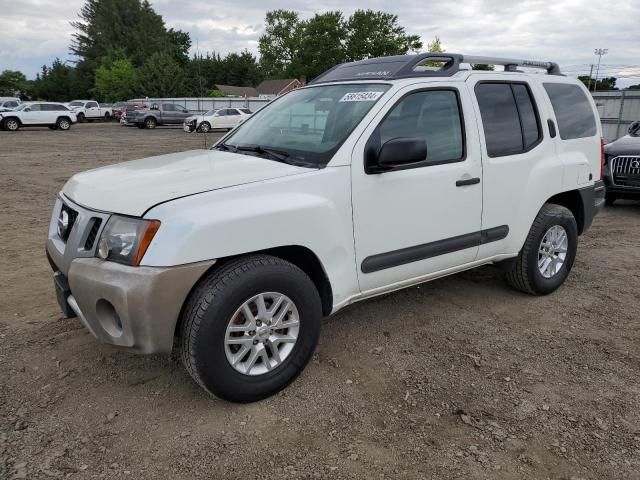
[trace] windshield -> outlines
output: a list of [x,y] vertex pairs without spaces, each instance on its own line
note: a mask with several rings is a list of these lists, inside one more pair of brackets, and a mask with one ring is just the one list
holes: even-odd
[[73,101],[68,105],[73,106],[83,106],[84,104],[84,102],[77,101]]
[[213,116],[218,109],[212,109],[214,110],[210,110],[205,113],[204,116]]
[[389,89],[391,85],[381,84],[341,84],[306,88],[292,91],[257,112],[225,139],[224,144],[218,144],[213,148],[222,148],[249,154],[257,154],[255,149],[241,148],[246,146],[260,147],[258,154],[265,149],[275,150],[280,153],[281,161],[320,168],[325,166],[352,131],[381,96]]

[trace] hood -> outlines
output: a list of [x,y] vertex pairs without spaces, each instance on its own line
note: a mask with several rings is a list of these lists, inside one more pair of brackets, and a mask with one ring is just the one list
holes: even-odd
[[214,150],[195,150],[147,158],[95,169],[74,175],[63,187],[63,194],[80,205],[91,209],[134,216],[141,216],[150,208],[160,203],[177,198],[208,191],[308,172],[308,168],[293,166],[262,158]]
[[606,155],[640,155],[640,137],[638,136],[625,135],[617,140],[604,146]]

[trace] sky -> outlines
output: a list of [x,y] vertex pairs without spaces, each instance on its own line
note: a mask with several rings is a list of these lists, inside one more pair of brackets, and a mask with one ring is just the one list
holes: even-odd
[[[189,32],[193,43],[192,54],[198,46],[200,52],[215,51],[224,54],[246,49],[258,55],[258,39],[262,33],[266,11],[279,8],[297,10],[303,19],[330,10],[342,10],[346,17],[358,8],[380,10],[396,14],[408,33],[420,35],[425,45],[438,35],[446,51],[474,55],[491,55],[559,62],[564,72],[571,75],[588,74],[590,65],[598,62],[593,49],[606,48],[608,52],[603,58],[599,76],[617,76],[620,87],[640,83],[640,0],[426,0],[366,0],[296,0],[222,0],[212,1],[150,0],[156,11],[163,16],[167,26]],[[72,61],[68,48],[73,31],[70,22],[76,19],[84,0],[0,0],[0,71],[7,69],[24,71],[28,78],[33,78],[43,64],[50,64],[55,57]]]

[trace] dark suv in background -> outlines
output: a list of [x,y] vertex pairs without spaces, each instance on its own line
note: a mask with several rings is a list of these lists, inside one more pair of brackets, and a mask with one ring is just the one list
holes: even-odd
[[630,124],[627,135],[609,144],[604,147],[605,161],[604,179],[606,186],[606,204],[611,205],[618,199],[640,199],[640,120]]

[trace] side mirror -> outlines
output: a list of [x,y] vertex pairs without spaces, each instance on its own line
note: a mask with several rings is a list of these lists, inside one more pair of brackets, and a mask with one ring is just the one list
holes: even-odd
[[386,141],[380,149],[377,156],[377,164],[379,171],[385,171],[397,169],[407,166],[425,161],[427,157],[427,144],[423,138],[407,137],[399,137]]
[[639,136],[640,134],[640,121],[635,121],[628,127],[628,131],[629,135],[634,136]]

